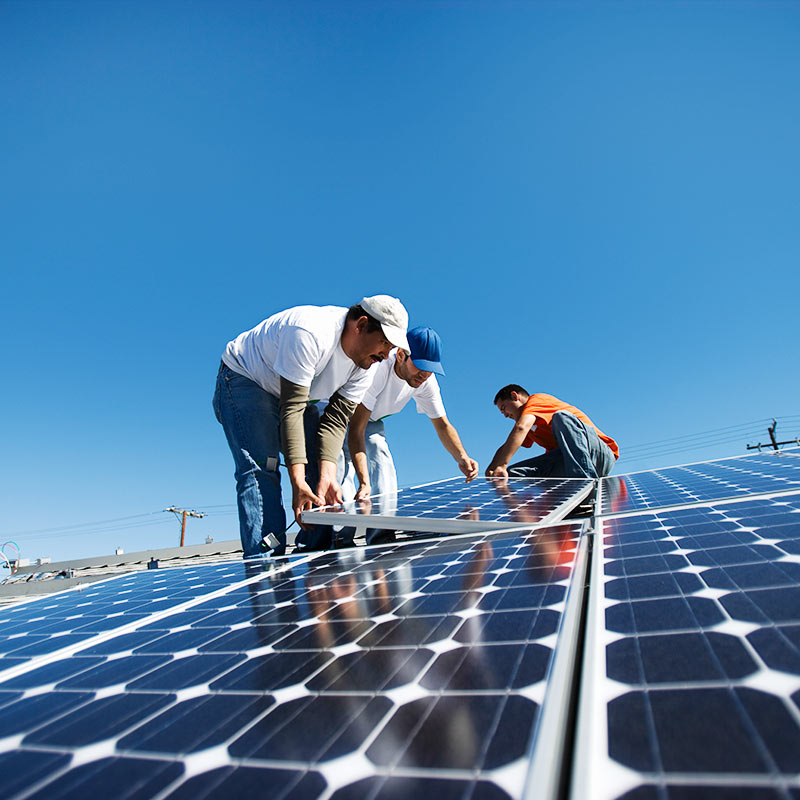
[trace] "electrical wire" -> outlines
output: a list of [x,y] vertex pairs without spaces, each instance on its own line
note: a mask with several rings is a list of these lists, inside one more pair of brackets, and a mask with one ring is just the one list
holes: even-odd
[[[686,434],[668,439],[664,439],[638,445],[623,446],[620,460],[625,463],[641,461],[658,456],[670,455],[683,452],[700,451],[707,448],[740,441],[745,438],[753,438],[762,437],[765,432],[764,425],[774,419],[778,422],[789,423],[782,426],[790,428],[796,427],[800,429],[800,424],[795,420],[800,420],[800,414],[781,417],[769,418],[695,434]],[[800,434],[800,430],[788,434],[781,433],[780,438],[796,439]],[[768,442],[761,442],[764,447],[770,447],[772,443]]]

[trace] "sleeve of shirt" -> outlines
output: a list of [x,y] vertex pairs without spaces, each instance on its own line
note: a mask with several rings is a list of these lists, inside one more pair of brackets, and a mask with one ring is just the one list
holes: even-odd
[[305,329],[296,327],[287,327],[281,334],[277,354],[273,366],[274,371],[281,377],[299,386],[310,387],[315,374],[315,370],[320,358],[320,351],[319,344],[315,336]]
[[431,375],[413,394],[418,413],[424,413],[431,419],[437,419],[445,416],[446,412],[441,395],[441,391],[434,375]]
[[280,415],[281,445],[288,466],[299,463],[306,464],[307,460],[303,416],[308,398],[308,388],[291,382],[281,378]]
[[319,455],[320,461],[328,461],[337,463],[349,422],[356,408],[356,404],[345,399],[337,392],[332,397],[324,411],[318,427]]

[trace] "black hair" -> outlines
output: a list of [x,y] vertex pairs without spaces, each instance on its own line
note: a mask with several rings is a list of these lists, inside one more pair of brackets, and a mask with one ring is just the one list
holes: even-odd
[[347,321],[355,321],[362,317],[366,317],[368,321],[367,329],[367,333],[372,333],[378,330],[382,330],[380,322],[372,316],[366,312],[360,304],[357,304],[350,307],[348,310],[346,318]]
[[529,396],[529,393],[521,386],[517,384],[508,384],[498,391],[494,399],[494,404],[497,405],[500,401],[510,400],[512,392]]

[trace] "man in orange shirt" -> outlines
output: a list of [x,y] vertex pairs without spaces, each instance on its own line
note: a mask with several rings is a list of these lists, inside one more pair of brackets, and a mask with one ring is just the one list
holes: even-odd
[[[547,394],[541,393],[530,395],[518,384],[508,384],[497,393],[494,402],[500,412],[515,423],[509,436],[497,451],[486,471],[486,476],[598,478],[608,475],[619,457],[619,449],[615,441],[597,428],[587,415],[575,407]],[[546,449],[544,454],[507,466],[520,446],[530,447],[535,442]]]

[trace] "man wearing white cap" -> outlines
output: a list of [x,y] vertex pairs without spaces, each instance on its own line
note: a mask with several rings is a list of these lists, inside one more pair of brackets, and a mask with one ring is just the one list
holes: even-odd
[[[433,373],[445,375],[441,362],[441,340],[436,331],[428,327],[416,327],[407,333],[408,349],[399,348],[374,370],[370,386],[356,410],[350,423],[346,450],[340,459],[340,474],[345,499],[367,500],[374,495],[390,495],[397,491],[396,469],[386,439],[383,420],[390,415],[399,413],[413,397],[418,411],[429,417],[442,444],[455,460],[468,483],[478,475],[478,463],[468,455],[455,428],[447,418],[438,383]],[[352,529],[344,528],[341,535],[345,540],[352,535]],[[367,531],[368,544],[377,532]],[[355,491],[355,477],[359,478],[359,489]]]
[[[241,538],[245,558],[263,552],[262,542],[271,533],[279,541],[272,554],[284,553],[286,523],[280,488],[279,453],[283,450],[292,488],[292,505],[297,521],[305,508],[341,502],[341,488],[336,480],[336,466],[348,422],[370,383],[370,367],[386,359],[393,347],[409,348],[406,336],[408,314],[400,301],[391,296],[379,295],[366,298],[349,309],[335,306],[299,306],[275,314],[229,342],[222,356],[213,403],[216,417],[222,425],[234,459]],[[322,526],[299,532],[296,542],[310,549],[324,549],[330,543],[330,528]],[[328,401],[321,418],[315,403]]]

